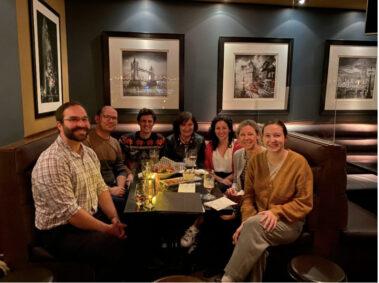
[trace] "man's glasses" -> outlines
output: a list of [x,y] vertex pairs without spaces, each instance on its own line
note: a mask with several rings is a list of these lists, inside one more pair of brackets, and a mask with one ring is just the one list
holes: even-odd
[[63,120],[68,121],[73,123],[77,123],[81,121],[84,122],[89,122],[89,120],[88,116],[84,116],[80,117],[76,116],[70,116],[68,117],[63,119]]
[[104,119],[117,121],[118,117],[114,116],[106,115],[102,115],[102,116]]

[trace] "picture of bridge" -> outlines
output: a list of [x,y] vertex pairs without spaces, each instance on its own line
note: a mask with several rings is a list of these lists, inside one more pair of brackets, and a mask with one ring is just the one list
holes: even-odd
[[123,51],[122,55],[123,57],[123,96],[160,96],[158,97],[167,96],[167,52],[138,51]]

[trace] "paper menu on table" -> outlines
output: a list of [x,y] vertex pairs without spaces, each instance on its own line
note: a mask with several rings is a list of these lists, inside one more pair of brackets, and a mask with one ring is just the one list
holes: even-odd
[[183,184],[179,184],[178,191],[180,193],[195,193],[196,191],[196,184],[194,183],[187,183]]
[[225,197],[222,197],[212,201],[206,202],[203,204],[214,209],[218,211],[228,207],[232,205],[234,205],[238,204],[229,199]]

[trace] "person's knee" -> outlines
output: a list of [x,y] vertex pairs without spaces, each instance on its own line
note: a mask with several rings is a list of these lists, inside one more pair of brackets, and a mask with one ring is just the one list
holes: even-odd
[[261,230],[262,228],[261,224],[260,223],[260,217],[257,215],[256,215],[249,218],[245,221],[243,225],[243,229],[254,230]]

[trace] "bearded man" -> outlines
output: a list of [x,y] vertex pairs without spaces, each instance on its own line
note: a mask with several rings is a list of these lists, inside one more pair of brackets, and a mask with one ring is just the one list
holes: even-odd
[[125,224],[121,223],[111,197],[109,190],[100,173],[100,164],[95,152],[81,143],[87,138],[90,125],[87,113],[81,104],[74,102],[67,102],[60,106],[55,113],[59,134],[54,143],[41,154],[32,172],[32,189],[35,206],[35,225],[37,229],[37,237],[44,248],[59,259],[90,263],[96,265],[95,272],[100,275],[95,279],[99,281],[103,280],[112,281],[122,280],[122,275],[115,266],[124,264],[125,250]]

